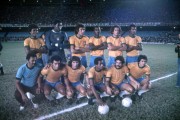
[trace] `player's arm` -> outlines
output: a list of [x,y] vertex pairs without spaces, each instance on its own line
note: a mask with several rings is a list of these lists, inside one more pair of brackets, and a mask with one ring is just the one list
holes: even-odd
[[67,75],[64,75],[64,79],[67,91],[69,91],[73,92],[71,88],[70,83],[68,79]]
[[123,51],[127,49],[126,45],[124,43],[120,46],[115,46],[111,43],[108,43],[108,49],[114,51],[118,50]]
[[96,98],[99,105],[103,105],[104,103],[101,99],[97,92],[96,91],[94,87],[94,85],[93,78],[89,78],[89,82],[90,88],[91,89],[93,93]]
[[89,43],[89,49],[93,51],[94,50],[102,50],[102,47],[105,45],[101,44],[96,46],[92,43]]
[[71,52],[71,53],[76,54],[80,54],[86,52],[84,51],[83,50],[79,48],[75,49],[75,46],[73,45],[70,46]]
[[111,95],[112,95],[112,89],[110,87],[110,80],[111,78],[110,77],[106,77],[105,82],[106,89],[108,94]]
[[178,53],[180,48],[180,44],[179,42],[175,48],[175,52]]
[[24,46],[25,52],[27,54],[31,51],[29,46]]
[[142,44],[140,43],[138,43],[137,47],[136,45],[136,50],[142,51]]
[[130,80],[130,82],[135,89],[138,90],[140,87],[140,83],[139,83],[128,73],[126,73],[126,77]]
[[103,46],[98,49],[101,50],[107,49],[107,42],[103,42],[102,45]]
[[42,92],[43,92],[43,84],[42,83],[43,79],[43,75],[39,73],[37,80],[38,88],[37,86],[36,93],[39,94]]

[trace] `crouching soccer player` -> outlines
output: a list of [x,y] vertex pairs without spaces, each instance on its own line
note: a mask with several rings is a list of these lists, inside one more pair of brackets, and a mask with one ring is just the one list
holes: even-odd
[[117,97],[119,97],[116,95],[119,95],[121,89],[123,91],[121,95],[119,96],[121,97],[125,97],[122,95],[129,95],[133,93],[134,92],[134,88],[133,87],[126,78],[128,77],[132,82],[133,80],[133,83],[137,83],[136,82],[129,74],[129,70],[128,70],[127,66],[124,65],[125,61],[124,63],[124,58],[121,56],[117,56],[115,59],[115,64],[107,71],[106,78],[106,86],[107,92],[110,96],[111,94],[111,101],[114,102],[116,98]]
[[[54,100],[54,99],[50,94],[52,89],[54,89],[58,92],[58,96],[57,94],[56,99],[59,99],[65,96],[66,96],[69,100],[71,95],[72,97],[72,91],[71,91],[69,83],[67,79],[67,70],[64,64],[60,63],[62,62],[60,56],[56,55],[52,56],[50,61],[51,63],[52,64],[48,67],[43,68],[41,72],[41,76],[45,76],[44,91],[45,97],[50,101]],[[64,83],[63,82],[61,79],[63,75],[64,81]],[[65,86],[64,84],[65,83]]]
[[[70,83],[71,86],[76,89],[79,93],[77,97],[77,103],[78,103],[80,98],[84,97],[88,94],[86,94],[86,90],[82,84],[81,81],[83,80],[80,80],[86,78],[86,70],[84,66],[82,65],[81,64],[80,58],[76,56],[73,56],[66,67],[68,72],[68,79]],[[74,93],[73,91],[73,93],[72,96]]]
[[[41,68],[42,67],[37,65],[39,64],[35,64],[35,62],[37,58],[35,53],[33,53],[29,52],[26,57],[27,61],[27,63],[21,66],[18,70],[16,76],[16,85],[15,96],[16,100],[20,103],[20,111],[24,109],[27,104],[29,100],[27,99],[31,99],[31,100],[33,99],[26,94],[28,91],[28,95],[30,93],[31,96],[34,96],[35,94],[35,98],[38,98],[38,93],[40,96],[40,94],[43,90],[42,86],[41,81],[37,81],[37,79],[39,75]],[[35,109],[36,108],[39,106],[35,103],[33,103]]]
[[[96,57],[98,58],[95,58],[94,62],[95,66],[91,68],[90,69],[88,72],[88,84],[87,91],[89,95],[94,95],[96,98],[97,102],[99,105],[103,105],[105,104],[100,97],[100,96],[97,92],[97,91],[106,93],[106,88],[104,83],[104,79],[107,71],[103,64],[103,59],[100,57]],[[93,104],[92,101],[92,97],[88,102],[90,105]]]
[[[150,68],[147,64],[147,60],[148,60],[146,55],[139,55],[138,60],[138,62],[137,63],[129,64],[128,65],[129,70],[130,68],[130,72],[131,76],[138,82],[135,82],[134,87],[137,91],[138,90],[138,95],[142,97],[141,95],[146,92],[149,91],[150,87],[150,72],[151,74]],[[138,86],[139,86],[140,84],[140,86],[139,90],[135,87]],[[132,84],[135,81],[131,81]],[[145,77],[142,76],[146,75],[145,76]]]

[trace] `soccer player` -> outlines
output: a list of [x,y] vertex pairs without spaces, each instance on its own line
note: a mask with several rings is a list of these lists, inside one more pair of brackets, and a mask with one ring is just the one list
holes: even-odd
[[85,31],[85,26],[81,24],[77,24],[75,28],[75,35],[71,36],[69,39],[70,43],[70,47],[72,55],[73,56],[78,56],[80,59],[81,61],[81,63],[86,69],[87,65],[86,54],[84,53],[89,52],[89,42],[88,44],[89,39],[88,37],[84,35]]
[[36,63],[41,65],[42,66],[43,66],[42,55],[42,53],[46,53],[47,51],[45,45],[45,44],[42,38],[37,38],[38,30],[38,26],[34,24],[32,24],[28,26],[29,31],[30,33],[30,37],[26,38],[24,41],[24,46],[26,54],[28,54],[30,52],[35,52],[37,56],[37,60]]
[[141,43],[142,41],[141,37],[136,35],[137,27],[133,24],[129,26],[129,35],[125,37],[126,45],[127,45],[126,56],[126,64],[137,62],[137,59],[139,55],[139,51],[142,51],[142,47]]
[[94,65],[94,59],[98,57],[99,57],[103,58],[103,62],[104,66],[106,66],[104,56],[104,49],[108,48],[107,47],[106,38],[105,36],[100,36],[101,30],[101,28],[97,26],[95,26],[94,29],[94,36],[92,37],[90,37],[89,42],[90,56],[91,54],[90,59],[90,63],[89,67],[93,67]]
[[107,38],[108,50],[109,50],[108,53],[109,57],[108,58],[108,63],[107,67],[110,68],[114,62],[114,61],[117,56],[121,56],[123,55],[123,51],[127,50],[126,49],[125,39],[124,38],[120,36],[121,28],[118,26],[114,26],[112,27],[110,33],[111,31],[112,36],[111,36]]
[[[55,99],[51,96],[50,95],[52,89],[54,89],[62,96],[57,96],[56,99],[59,99],[65,96],[69,99],[71,98],[72,94],[72,90],[70,88],[69,81],[68,83],[67,76],[67,70],[64,64],[63,64],[61,59],[60,56],[56,55],[55,55],[51,57],[50,62],[51,63],[49,67],[46,67],[41,70],[41,77],[44,76],[45,76],[44,91],[45,97],[50,101],[54,100]],[[63,81],[61,79],[63,76],[64,80],[64,84]]]
[[28,101],[28,97],[26,95],[27,92],[29,92],[37,97],[43,90],[42,86],[42,82],[37,80],[40,80],[38,79],[37,79],[40,73],[41,69],[41,67],[37,64],[35,64],[37,58],[35,53],[29,52],[26,57],[27,61],[27,63],[22,65],[18,70],[16,76],[16,80],[15,84],[16,84],[15,96],[16,100],[20,103],[20,111],[23,110],[24,110],[25,106]]
[[[0,67],[1,75],[4,75],[3,67],[2,63],[0,63]],[[3,47],[0,39],[0,51],[2,51]],[[1,56],[1,52],[0,54]]]
[[[178,71],[177,80],[176,87],[180,87],[180,43],[177,43],[177,45],[175,49],[175,52],[178,53]],[[179,35],[179,41],[180,39],[180,33]]]
[[[138,57],[138,61],[135,63],[128,64],[128,67],[130,71],[130,74],[137,82],[136,82],[134,87],[136,90],[140,90],[138,92],[138,95],[142,97],[141,95],[146,92],[149,91],[150,87],[150,72],[151,74],[150,68],[147,64],[147,62],[148,60],[146,55],[139,55]],[[139,84],[141,85],[140,86],[139,89],[136,88],[137,85]],[[136,83],[138,82],[138,83],[138,84]],[[144,76],[146,77],[143,77]]]
[[[103,105],[105,104],[102,100],[97,92],[97,91],[102,92],[106,92],[106,88],[104,83],[104,79],[106,74],[107,69],[104,67],[103,63],[103,59],[100,57],[96,57],[98,58],[95,58],[94,62],[95,66],[89,69],[88,74],[88,80],[87,82],[88,86],[87,90],[90,96],[90,93],[96,97],[97,102],[99,105]],[[92,99],[89,99],[88,103],[91,104],[92,104]]]
[[86,73],[87,75],[85,67],[81,65],[81,62],[79,57],[75,56],[73,56],[66,67],[68,72],[68,80],[69,80],[72,87],[76,89],[79,93],[77,97],[77,99],[79,99],[87,95],[86,92],[86,90],[81,83],[81,81],[84,81],[80,79],[82,79],[86,78]]
[[[117,56],[115,59],[115,64],[107,71],[106,78],[106,82],[105,82],[106,84],[107,94],[111,95],[111,100],[114,101],[115,101],[116,96],[119,95],[119,94],[121,90],[124,91],[124,94],[131,94],[135,91],[134,90],[133,86],[129,83],[128,79],[129,79],[135,83],[137,82],[130,76],[129,71],[126,65],[125,66],[125,62],[123,56]],[[123,97],[123,96],[124,95],[120,96]]]
[[68,38],[66,33],[62,31],[63,24],[59,20],[55,20],[53,23],[53,29],[47,32],[46,32],[45,36],[45,40],[47,47],[49,51],[49,59],[54,55],[59,55],[61,57],[62,61],[62,63],[66,63],[67,62],[66,59],[65,53],[64,49],[67,48],[67,49],[69,48],[65,45],[68,45],[65,43],[68,43]]

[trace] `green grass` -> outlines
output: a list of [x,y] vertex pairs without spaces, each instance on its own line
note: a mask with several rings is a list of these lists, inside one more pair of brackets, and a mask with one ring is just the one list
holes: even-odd
[[[180,89],[175,87],[177,78],[175,74],[174,76],[153,83],[151,91],[144,94],[144,99],[136,101],[130,108],[125,108],[121,105],[121,101],[117,100],[114,104],[107,100],[107,102],[110,107],[110,112],[106,115],[100,115],[97,111],[97,105],[90,106],[88,105],[79,109],[50,118],[50,119],[55,120],[116,120],[176,120],[180,119],[180,101],[179,103],[180,97]],[[71,107],[76,106],[76,104],[70,105],[71,106],[66,105],[66,98],[59,101],[56,101],[55,105],[51,104],[45,100],[40,103],[38,109],[34,109],[29,105],[23,112],[19,112],[19,106],[18,102],[14,99],[15,83],[15,76],[16,72],[20,65],[24,64],[26,62],[25,58],[25,54],[22,42],[8,42],[3,44],[4,48],[0,57],[1,64],[3,62],[5,75],[0,77],[0,119],[3,120],[9,119],[12,120],[29,120],[37,118],[43,115],[51,114],[51,113],[59,111]],[[155,79],[175,72],[177,71],[177,56],[174,51],[174,45],[143,45],[143,49],[142,54],[146,54],[148,57],[148,63],[151,68],[151,79]],[[106,54],[106,61],[107,59],[107,52]],[[86,103],[86,100],[82,101]]]

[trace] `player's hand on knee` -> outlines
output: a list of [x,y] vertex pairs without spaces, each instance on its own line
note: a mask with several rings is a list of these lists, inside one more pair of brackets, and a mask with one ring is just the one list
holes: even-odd
[[27,103],[28,101],[28,99],[26,95],[24,95],[26,94],[22,95],[22,98],[23,102]]

